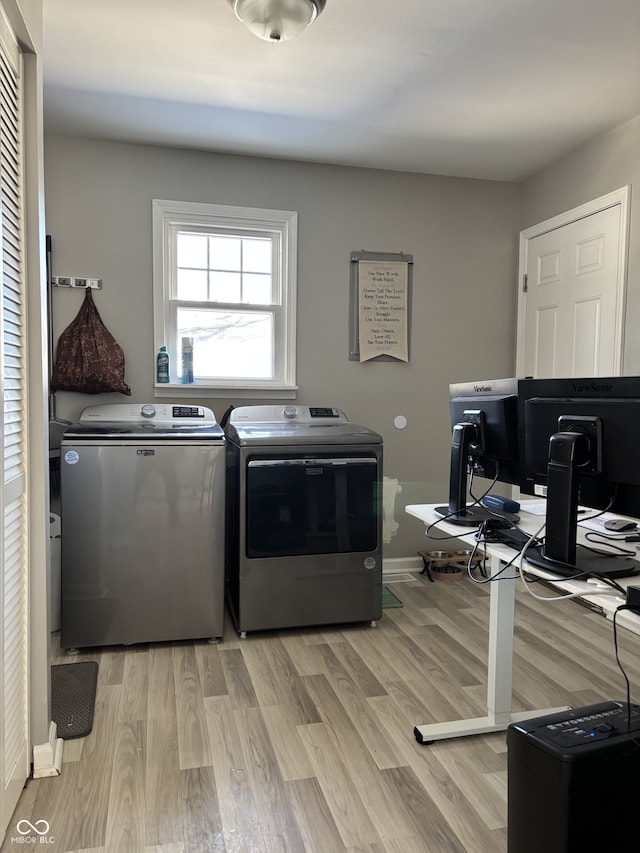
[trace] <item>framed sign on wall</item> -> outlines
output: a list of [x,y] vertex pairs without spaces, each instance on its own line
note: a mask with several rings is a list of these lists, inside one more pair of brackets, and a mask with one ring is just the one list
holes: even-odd
[[410,314],[413,262],[413,256],[403,253],[388,253],[365,251],[351,251],[350,257],[349,361],[389,360],[409,362],[410,340]]

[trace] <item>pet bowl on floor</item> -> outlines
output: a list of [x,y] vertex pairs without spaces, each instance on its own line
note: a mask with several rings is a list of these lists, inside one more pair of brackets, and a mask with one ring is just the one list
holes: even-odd
[[440,564],[431,567],[431,574],[434,580],[450,582],[460,580],[463,576],[463,568],[458,564]]

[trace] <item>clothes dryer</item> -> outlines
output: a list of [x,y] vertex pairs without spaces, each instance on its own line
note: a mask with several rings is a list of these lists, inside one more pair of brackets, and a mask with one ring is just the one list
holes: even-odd
[[231,412],[227,426],[227,533],[226,580],[227,600],[238,631],[243,637],[247,631],[362,621],[376,623],[382,612],[382,486],[383,442],[381,436],[368,428],[351,423],[342,411],[333,407],[265,406],[238,407]]

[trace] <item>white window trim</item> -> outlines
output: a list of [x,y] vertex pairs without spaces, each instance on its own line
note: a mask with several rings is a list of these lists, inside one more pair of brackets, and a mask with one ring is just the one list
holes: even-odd
[[297,281],[297,213],[293,211],[271,210],[155,199],[152,202],[153,248],[154,344],[156,353],[163,344],[169,348],[172,372],[174,376],[178,355],[175,349],[175,331],[172,335],[170,310],[172,258],[170,232],[177,222],[183,227],[214,227],[218,225],[228,228],[232,222],[240,228],[279,230],[281,235],[281,269],[280,281],[283,309],[279,316],[286,327],[282,333],[276,333],[276,357],[282,365],[282,376],[268,380],[216,380],[215,385],[201,380],[187,386],[174,381],[167,384],[154,383],[155,397],[179,397],[205,394],[212,397],[263,398],[280,398],[293,399],[296,395],[296,303]]

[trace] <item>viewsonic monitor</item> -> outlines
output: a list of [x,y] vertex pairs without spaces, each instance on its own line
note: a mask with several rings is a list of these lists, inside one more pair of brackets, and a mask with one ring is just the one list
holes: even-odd
[[450,384],[450,415],[452,430],[449,504],[435,508],[436,513],[452,523],[464,526],[478,526],[486,519],[501,515],[514,522],[519,520],[518,516],[475,505],[467,506],[467,492],[468,474],[515,485],[520,483],[518,413],[518,379],[502,379]]
[[527,551],[527,561],[565,577],[582,573],[621,576],[638,573],[640,566],[635,560],[601,555],[576,544],[578,505],[640,518],[640,377],[580,379],[520,379],[519,398],[520,445],[523,451],[523,476],[521,492],[547,497],[545,545]]

